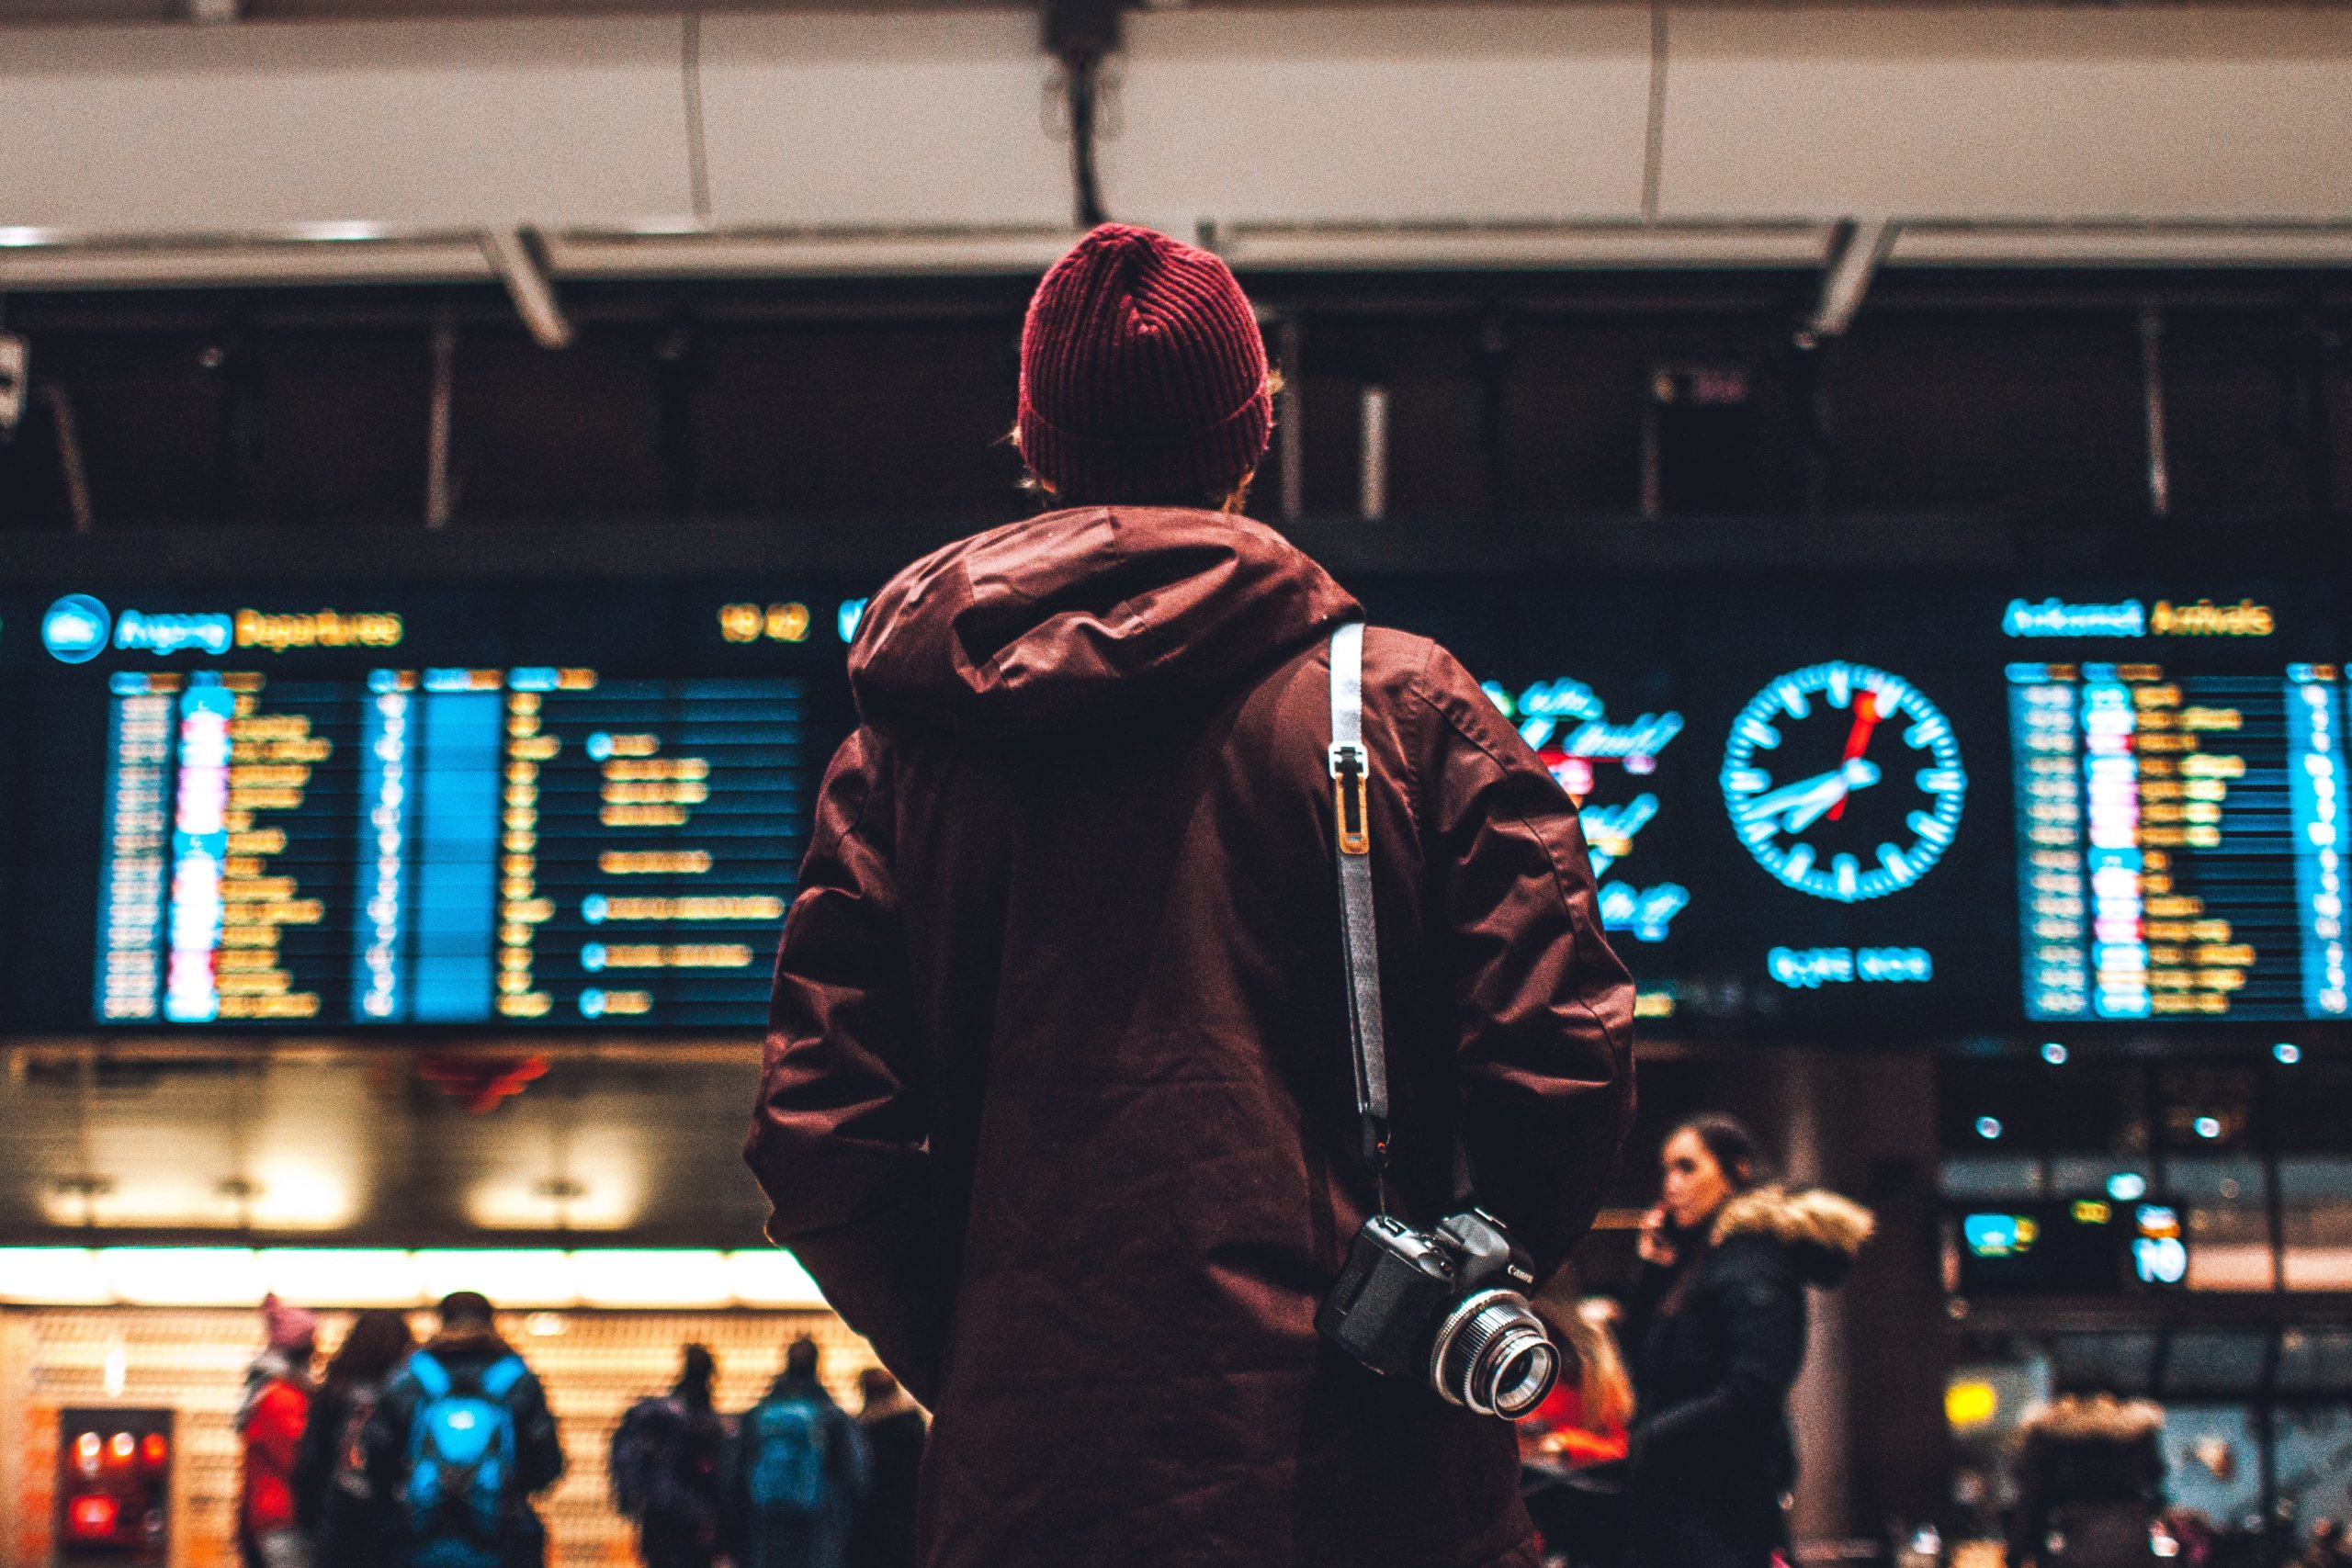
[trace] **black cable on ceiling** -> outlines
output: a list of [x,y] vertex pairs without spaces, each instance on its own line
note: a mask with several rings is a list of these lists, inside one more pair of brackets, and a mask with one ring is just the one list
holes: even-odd
[[1103,63],[1122,45],[1125,0],[1044,0],[1043,17],[1046,48],[1060,62],[1069,119],[1074,212],[1078,226],[1089,229],[1108,220],[1097,169],[1096,146],[1101,110],[1101,85]]

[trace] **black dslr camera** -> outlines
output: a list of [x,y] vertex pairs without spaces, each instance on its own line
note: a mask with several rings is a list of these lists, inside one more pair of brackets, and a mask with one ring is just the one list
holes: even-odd
[[1533,1410],[1550,1392],[1560,1371],[1560,1354],[1520,1289],[1534,1285],[1529,1260],[1494,1217],[1475,1209],[1445,1218],[1433,1232],[1419,1232],[1384,1213],[1368,1220],[1354,1239],[1345,1270],[1317,1313],[1317,1331],[1382,1375],[1424,1377],[1441,1397],[1476,1412],[1513,1421]]

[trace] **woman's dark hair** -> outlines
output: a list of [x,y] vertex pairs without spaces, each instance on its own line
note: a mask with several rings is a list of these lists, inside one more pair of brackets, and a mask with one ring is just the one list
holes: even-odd
[[1735,1191],[1745,1191],[1764,1182],[1768,1165],[1757,1141],[1743,1123],[1727,1114],[1710,1112],[1686,1119],[1668,1134],[1668,1141],[1686,1132],[1696,1137],[1712,1156]]
[[387,1376],[413,1350],[415,1341],[404,1314],[377,1307],[360,1313],[327,1367],[326,1383],[338,1388],[378,1382]]
[[698,1343],[690,1343],[684,1348],[682,1372],[673,1393],[688,1404],[701,1407],[709,1407],[713,1402],[712,1385],[716,1375],[715,1357],[709,1348]]

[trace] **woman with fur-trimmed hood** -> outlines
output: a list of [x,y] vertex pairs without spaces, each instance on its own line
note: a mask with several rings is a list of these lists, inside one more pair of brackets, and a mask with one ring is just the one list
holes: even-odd
[[2162,1507],[2161,1483],[2165,1471],[2159,1438],[2165,1415],[2159,1405],[2145,1400],[2120,1400],[2109,1393],[2067,1393],[2026,1418],[2017,1464],[2018,1499],[2010,1518],[2007,1562],[2015,1568],[2110,1568],[2152,1562],[2151,1524]]
[[1795,1482],[1795,1451],[1784,1407],[1802,1364],[1806,1337],[1805,1288],[1838,1285],[1873,1226],[1870,1212],[1834,1193],[1763,1185],[1756,1142],[1739,1123],[1727,1117],[1705,1115],[1679,1127],[1663,1146],[1663,1201],[1645,1220],[1640,1249],[1645,1269],[1626,1317],[1640,1413],[1630,1451],[1629,1521],[1634,1568],[1762,1568],[1789,1545],[1783,1500]]

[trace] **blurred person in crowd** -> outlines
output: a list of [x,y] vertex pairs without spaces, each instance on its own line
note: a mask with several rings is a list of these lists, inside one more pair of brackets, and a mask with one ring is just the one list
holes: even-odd
[[869,1460],[868,1485],[852,1538],[851,1568],[913,1568],[918,1560],[915,1530],[920,1472],[927,1434],[926,1416],[888,1370],[875,1365],[860,1372],[862,1404],[857,1420]]
[[2120,1400],[2106,1391],[2069,1390],[2023,1422],[2014,1471],[2017,1496],[2008,1526],[2010,1568],[2117,1568],[2151,1562],[2152,1528],[2163,1507],[2162,1484],[2165,1470],[2160,1440],[2165,1411],[2148,1400]]
[[297,1517],[294,1481],[297,1456],[308,1422],[313,1390],[310,1371],[316,1353],[317,1318],[310,1311],[288,1305],[271,1293],[262,1305],[266,1348],[249,1368],[234,1424],[240,1438],[242,1470],[237,1540],[245,1568],[305,1568],[310,1557]]
[[[1438,1397],[1425,1379],[1380,1377],[1317,1337],[1317,1310],[1376,1209],[1424,1229],[1455,1210],[1458,1133],[1478,1197],[1548,1276],[1588,1227],[1614,1165],[1630,1098],[1631,983],[1604,941],[1576,807],[1458,661],[1428,640],[1374,627],[1363,638],[1363,752],[1333,756],[1330,641],[1362,607],[1282,535],[1239,514],[1271,430],[1273,384],[1250,303],[1219,258],[1145,229],[1102,225],[1049,269],[1025,319],[1016,445],[1049,511],[933,552],[874,596],[849,654],[861,723],[829,769],[779,958],[763,1089],[746,1154],[775,1208],[770,1226],[933,1417],[921,1535],[929,1568],[1366,1563],[1470,1568],[1532,1560],[1510,1428]],[[1395,1161],[1381,1199],[1358,1113],[1333,796],[1367,773],[1363,846],[1375,901]]]
[[730,1430],[714,1404],[715,1357],[705,1345],[684,1346],[680,1376],[667,1395],[642,1399],[625,1412],[610,1443],[608,1472],[616,1509],[637,1525],[645,1568],[709,1568],[720,1551]]
[[820,1352],[816,1341],[804,1336],[788,1346],[784,1368],[761,1401],[741,1417],[734,1480],[734,1557],[739,1568],[845,1568],[852,1532],[867,1483],[867,1460],[864,1439],[855,1422],[833,1400],[820,1378]]
[[1805,1351],[1807,1285],[1826,1289],[1840,1282],[1874,1224],[1867,1210],[1832,1192],[1789,1190],[1763,1182],[1763,1157],[1748,1131],[1730,1117],[1706,1114],[1677,1127],[1662,1149],[1662,1201],[1645,1216],[1639,1248],[1643,1269],[1626,1314],[1639,1408],[1629,1443],[1629,1556],[1637,1568],[1764,1568],[1788,1548],[1785,1501],[1796,1479],[1796,1457],[1785,1407]]
[[364,1433],[382,1393],[415,1346],[405,1314],[384,1308],[360,1312],[332,1359],[312,1404],[293,1472],[297,1513],[316,1568],[398,1568],[390,1500],[376,1492],[367,1466]]
[[1545,1459],[1574,1469],[1591,1469],[1623,1461],[1627,1453],[1630,1424],[1635,1406],[1634,1391],[1615,1336],[1616,1303],[1602,1296],[1577,1301],[1569,1314],[1546,1319],[1566,1353],[1568,1371],[1532,1416],[1518,1426],[1524,1457]]
[[562,1476],[565,1461],[554,1417],[537,1377],[497,1332],[492,1304],[477,1292],[458,1292],[441,1301],[437,1334],[410,1358],[384,1392],[363,1433],[369,1480],[379,1496],[393,1499],[396,1537],[404,1568],[541,1568],[546,1557],[546,1532],[530,1499]]
[[1623,1561],[1624,1536],[1623,1469],[1635,1403],[1633,1386],[1615,1337],[1616,1303],[1596,1296],[1577,1303],[1566,1314],[1546,1317],[1566,1356],[1566,1371],[1533,1415],[1519,1423],[1525,1499],[1545,1544],[1547,1562],[1576,1568],[1614,1568]]
[[2352,1568],[2352,1535],[2342,1521],[2324,1518],[2313,1527],[2309,1540],[2296,1561],[2295,1568]]

